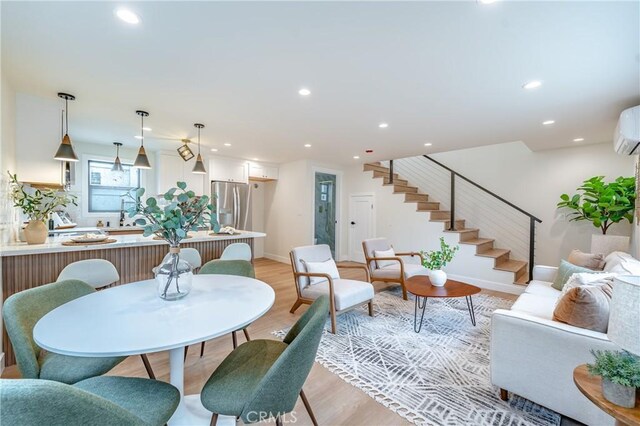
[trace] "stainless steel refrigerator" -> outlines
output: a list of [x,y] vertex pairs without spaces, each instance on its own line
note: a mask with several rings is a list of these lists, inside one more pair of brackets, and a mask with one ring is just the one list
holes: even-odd
[[219,181],[211,181],[211,194],[217,208],[216,212],[217,219],[221,227],[230,226],[239,230],[251,230],[251,191],[248,184]]

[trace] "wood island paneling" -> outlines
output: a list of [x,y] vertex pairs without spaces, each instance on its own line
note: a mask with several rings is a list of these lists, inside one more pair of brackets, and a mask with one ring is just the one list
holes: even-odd
[[[120,280],[113,285],[118,285],[153,278],[152,269],[160,263],[168,251],[168,245],[164,244],[100,249],[96,246],[86,250],[76,251],[63,251],[51,253],[17,255],[2,257],[2,295],[4,300],[15,293],[49,283],[55,282],[59,274],[66,265],[80,260],[91,259],[105,259],[114,264],[120,275]],[[233,243],[243,242],[249,244],[253,251],[253,238],[229,239],[191,242],[184,240],[180,247],[194,247],[200,252],[203,262],[218,258],[226,246]],[[15,364],[15,359],[6,330],[3,325],[3,349],[5,353],[5,365],[9,366]]]

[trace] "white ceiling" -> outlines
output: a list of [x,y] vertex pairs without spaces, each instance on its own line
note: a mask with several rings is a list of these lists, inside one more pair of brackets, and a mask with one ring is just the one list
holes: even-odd
[[[498,2],[487,6],[474,2],[372,2],[368,3],[306,2],[140,2],[127,4],[107,2],[2,2],[2,64],[15,90],[54,99],[59,90],[77,95],[70,109],[73,140],[109,144],[117,139],[132,147],[139,142],[132,137],[140,131],[135,109],[147,109],[151,114],[146,123],[154,129],[145,144],[153,148],[176,148],[178,143],[154,137],[194,137],[193,122],[206,123],[202,139],[208,148],[219,147],[219,154],[277,162],[306,158],[343,163],[354,162],[353,157],[384,159],[520,140],[535,150],[571,146],[573,138],[584,137],[586,143],[609,142],[621,109],[640,103],[640,2]],[[143,21],[135,27],[116,19],[114,8],[124,5],[138,13]],[[543,87],[533,91],[522,90],[522,84],[533,79],[543,80]],[[302,86],[311,89],[311,96],[304,98],[296,93]],[[540,123],[553,118],[557,124],[547,127]],[[372,157],[363,155],[367,148],[376,150]],[[388,129],[377,128],[381,121],[389,123]]]

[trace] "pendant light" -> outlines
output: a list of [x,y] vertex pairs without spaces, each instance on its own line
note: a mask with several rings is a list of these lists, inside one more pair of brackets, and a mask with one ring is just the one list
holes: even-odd
[[65,130],[64,135],[56,153],[54,156],[54,159],[62,161],[66,161],[75,162],[79,161],[77,156],[74,151],[70,138],[68,134],[68,100],[75,100],[75,96],[65,93],[58,93],[59,97],[65,100],[65,110],[64,110],[66,126],[64,126]]
[[111,171],[118,172],[124,172],[124,170],[119,157],[119,149],[121,145],[122,147],[122,143],[118,142],[117,142],[112,143],[116,146],[117,152],[116,150],[116,155],[113,166],[111,170]]
[[193,125],[198,129],[198,153],[197,157],[196,162],[193,169],[193,173],[198,174],[205,174],[207,173],[202,158],[200,151],[200,130],[205,127],[203,124],[197,123]]
[[144,146],[144,117],[149,116],[149,112],[138,110],[136,112],[141,118],[141,145],[137,156],[133,166],[140,169],[152,169],[148,159]]

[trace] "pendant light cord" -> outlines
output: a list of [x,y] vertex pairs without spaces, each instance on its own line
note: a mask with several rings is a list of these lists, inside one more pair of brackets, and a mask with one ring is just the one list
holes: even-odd
[[65,98],[65,112],[66,130],[66,134],[68,134],[68,98]]
[[144,116],[145,115],[141,114],[141,145],[143,148],[144,144]]
[[198,127],[198,153],[200,156],[200,127]]

